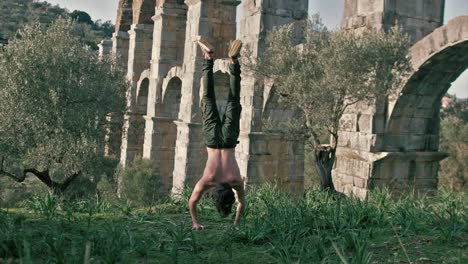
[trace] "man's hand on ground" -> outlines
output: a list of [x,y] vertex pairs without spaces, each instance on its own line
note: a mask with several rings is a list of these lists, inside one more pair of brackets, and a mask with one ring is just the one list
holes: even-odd
[[204,225],[198,224],[193,224],[192,230],[203,230],[204,229]]

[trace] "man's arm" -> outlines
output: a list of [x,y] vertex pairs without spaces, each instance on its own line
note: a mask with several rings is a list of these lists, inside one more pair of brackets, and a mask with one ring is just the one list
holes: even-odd
[[238,205],[237,206],[236,215],[234,224],[237,225],[238,225],[246,204],[245,200],[245,196],[244,187],[242,183],[240,186],[234,188]]
[[205,189],[205,185],[199,181],[196,185],[192,193],[191,197],[189,201],[189,208],[193,224],[193,225],[192,229],[195,230],[204,229],[204,226],[198,223],[197,212],[197,204],[198,202],[201,198]]

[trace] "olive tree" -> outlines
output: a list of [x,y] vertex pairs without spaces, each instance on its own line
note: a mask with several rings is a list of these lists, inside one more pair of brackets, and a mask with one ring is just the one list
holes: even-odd
[[[267,35],[265,51],[257,61],[245,59],[247,65],[251,66],[259,77],[267,79],[274,83],[281,100],[292,107],[297,107],[303,111],[304,117],[303,123],[309,137],[308,143],[312,144],[314,152],[316,168],[321,180],[321,189],[334,191],[331,173],[336,156],[336,151],[339,138],[339,133],[340,120],[347,109],[362,101],[372,102],[378,96],[390,95],[402,82],[411,68],[408,55],[409,47],[409,39],[396,28],[392,29],[388,33],[369,30],[364,30],[358,33],[351,31],[329,31],[320,21],[319,16],[314,16],[310,20],[277,28]],[[323,139],[324,134],[331,139],[329,144],[324,144]]]
[[468,157],[468,122],[452,114],[448,114],[441,122],[440,145],[441,150],[448,153],[449,157],[441,162],[440,167],[439,186],[447,188],[454,191],[463,191],[467,189],[468,185]]
[[63,193],[73,180],[96,167],[96,162],[102,155],[102,148],[107,128],[106,116],[110,113],[124,113],[126,105],[125,96],[128,85],[123,74],[109,58],[99,58],[97,54],[84,44],[76,32],[76,23],[64,20],[58,20],[45,29],[38,25],[25,27],[0,53],[0,176],[8,176],[19,182],[23,182],[28,174],[34,175],[54,193]]

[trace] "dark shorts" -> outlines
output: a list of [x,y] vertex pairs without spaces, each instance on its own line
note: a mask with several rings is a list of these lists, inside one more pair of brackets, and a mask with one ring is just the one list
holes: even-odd
[[[230,63],[230,91],[225,113],[222,118],[220,118],[214,94],[213,65],[212,60],[211,62],[205,61],[203,71],[203,87],[205,90],[201,105],[201,109],[203,120],[203,128],[205,145],[210,148],[220,149],[235,148],[239,142],[238,139],[240,131],[240,116],[242,109],[239,96],[241,79],[240,74],[240,67],[238,63],[234,64]],[[207,93],[206,91],[212,91]]]

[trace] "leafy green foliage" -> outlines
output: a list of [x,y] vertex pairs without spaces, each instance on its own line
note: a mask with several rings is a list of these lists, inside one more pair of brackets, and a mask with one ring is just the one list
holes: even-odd
[[441,111],[441,118],[455,117],[462,120],[466,122],[468,122],[468,99],[460,99],[453,95],[448,94],[447,93],[443,99],[448,101],[448,103],[445,108],[444,107]]
[[122,180],[121,192],[122,198],[128,200],[134,205],[147,206],[154,204],[158,198],[160,198],[164,195],[162,185],[161,187],[160,175],[159,171],[151,161],[143,159],[138,159],[129,164],[121,171],[119,176]]
[[[202,231],[191,231],[190,219],[186,204],[170,202],[158,203],[151,208],[131,208],[130,214],[119,207],[102,206],[94,201],[86,202],[66,203],[48,220],[46,215],[20,209],[0,210],[0,260],[26,261],[30,259],[40,262],[60,262],[83,263],[86,258],[91,263],[141,262],[174,263],[379,263],[422,262],[426,260],[436,263],[465,263],[468,259],[466,248],[468,231],[467,214],[467,193],[440,192],[434,197],[417,197],[408,192],[399,198],[392,198],[386,190],[375,191],[364,201],[353,198],[338,197],[316,190],[309,190],[301,197],[294,198],[272,186],[263,186],[247,192],[248,205],[244,220],[238,230],[232,227],[232,220],[220,218],[211,203],[206,203],[200,215],[207,228]],[[84,254],[89,247],[89,255]]]
[[75,20],[79,23],[81,23],[92,24],[93,22],[90,15],[87,13],[83,11],[76,10],[71,13],[70,12],[70,17],[74,20]]
[[0,3],[0,38],[9,39],[13,39],[18,29],[22,28],[28,24],[39,23],[45,26],[49,25],[58,18],[69,18],[76,19],[80,24],[85,35],[83,36],[84,42],[91,46],[93,49],[97,49],[97,44],[103,39],[111,37],[114,31],[114,27],[110,21],[103,22],[100,20],[93,21],[89,15],[83,11],[76,10],[71,13],[66,9],[62,8],[57,5],[52,5],[47,2],[39,2],[31,0],[2,0]]
[[29,207],[36,213],[43,216],[44,217],[48,220],[49,220],[56,216],[57,212],[57,207],[58,203],[57,198],[48,193],[43,197],[38,195],[34,196],[33,197],[29,202]]
[[[128,85],[123,74],[110,58],[100,58],[87,47],[83,46],[76,34],[77,24],[63,20],[58,20],[45,29],[37,25],[27,27],[20,31],[21,38],[13,39],[0,54],[0,113],[0,154],[3,174],[21,174],[16,178],[24,180],[27,172],[37,175],[45,184],[52,178],[51,187],[58,181],[67,182],[69,176],[85,173],[95,168],[100,156],[107,125],[106,116],[110,113],[124,114],[125,108],[125,93]],[[3,168],[5,156],[9,168]]]
[[449,157],[442,161],[440,165],[439,180],[439,186],[443,188],[447,188],[454,191],[466,190],[468,181],[468,174],[466,173],[468,170],[468,113],[468,100],[459,99],[455,96],[448,94],[447,93],[443,99],[443,108],[441,109],[440,150],[448,153]]
[[449,157],[441,162],[439,182],[440,186],[457,191],[465,190],[468,186],[468,122],[450,114],[449,116],[441,120],[440,145],[440,149],[448,153]]

